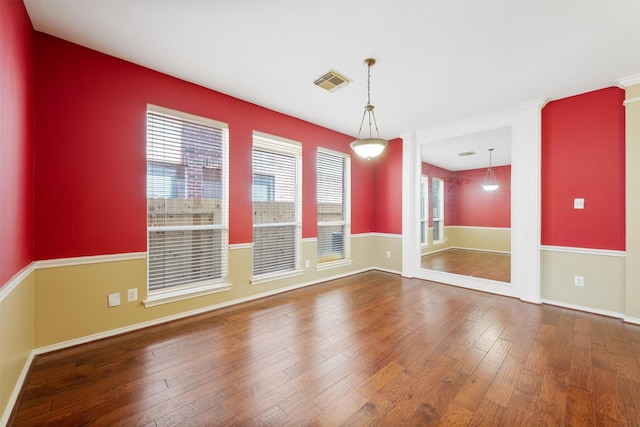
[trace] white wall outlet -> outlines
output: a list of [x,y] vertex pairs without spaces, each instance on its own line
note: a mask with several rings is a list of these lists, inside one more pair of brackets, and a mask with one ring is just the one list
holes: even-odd
[[574,201],[574,209],[584,209],[584,198],[575,198]]
[[307,259],[305,262],[305,268],[310,268],[310,260]]
[[110,307],[114,307],[120,305],[120,293],[114,293],[108,295],[108,306]]
[[574,276],[574,285],[577,287],[584,287],[584,277],[582,276]]
[[391,251],[386,251],[386,258],[391,258]]
[[130,288],[132,289],[128,289],[127,296],[128,302],[130,302],[137,301],[138,297],[137,290],[137,288]]

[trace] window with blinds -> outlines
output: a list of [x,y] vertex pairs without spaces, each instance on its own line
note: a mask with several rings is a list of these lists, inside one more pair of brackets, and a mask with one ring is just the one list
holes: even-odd
[[317,248],[318,263],[323,263],[342,260],[350,258],[350,193],[350,159],[348,155],[323,149],[319,149],[317,153],[317,217],[318,225]]
[[299,271],[301,236],[301,213],[302,209],[301,198],[301,157],[302,149],[299,143],[265,135],[254,132],[253,139],[252,162],[253,177],[252,190],[253,216],[253,278],[274,276],[289,272]]
[[180,287],[200,286],[224,281],[227,271],[228,222],[227,167],[228,128],[226,124],[176,111],[149,105],[147,111],[147,219],[148,241],[148,288],[150,293]]

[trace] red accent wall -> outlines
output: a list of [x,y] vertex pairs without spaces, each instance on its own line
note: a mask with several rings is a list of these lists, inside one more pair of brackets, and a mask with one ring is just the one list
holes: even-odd
[[32,44],[32,27],[22,1],[0,1],[0,208],[0,287],[4,286],[11,278],[34,259],[34,232],[33,227],[34,215],[33,186],[33,95],[32,72],[33,65]]
[[[500,184],[500,188],[494,192],[488,192],[482,189],[481,185],[485,178],[486,168],[462,171],[451,171],[426,163],[422,163],[422,174],[429,177],[429,194],[431,194],[432,182],[433,177],[443,179],[445,187],[444,194],[445,226],[501,227],[510,228],[511,210],[511,166],[494,167],[494,172]],[[430,208],[428,225],[432,226],[432,213]]]
[[[41,259],[142,251],[146,251],[146,203],[145,116],[147,103],[154,104],[226,122],[230,131],[230,244],[252,242],[251,167],[252,130],[256,130],[303,142],[303,237],[316,237],[315,155],[319,146],[350,154],[350,137],[103,54],[41,33],[35,32],[36,66],[35,78],[36,102],[36,258]],[[352,233],[373,232],[372,198],[372,165],[352,157]]]
[[[451,191],[446,193],[452,197],[453,211],[446,225],[490,227],[498,227],[511,228],[511,166],[493,167],[493,169],[500,186],[496,191],[486,191],[482,188],[487,168],[453,172],[451,180]],[[447,215],[445,208],[445,216]]]
[[402,234],[402,139],[398,138],[390,141],[384,152],[377,158],[370,160],[374,166],[374,175],[373,179],[374,187],[374,200],[372,211],[374,218],[374,231],[379,233]]
[[[617,250],[625,250],[625,149],[624,90],[611,87],[551,102],[542,110],[542,217],[541,240],[544,245]],[[584,210],[573,210],[574,198],[585,198]]]

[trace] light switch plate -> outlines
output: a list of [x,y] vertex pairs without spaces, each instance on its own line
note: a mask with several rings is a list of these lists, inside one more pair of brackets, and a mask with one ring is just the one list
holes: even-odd
[[574,201],[574,209],[584,209],[584,198],[575,198]]
[[137,301],[138,297],[137,290],[137,288],[130,288],[132,289],[128,289],[127,296],[128,303],[129,302]]
[[120,294],[118,293],[108,294],[108,301],[109,307],[114,307],[120,305]]

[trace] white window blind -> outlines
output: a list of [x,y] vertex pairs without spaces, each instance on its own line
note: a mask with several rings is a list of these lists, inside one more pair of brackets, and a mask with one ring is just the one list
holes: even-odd
[[350,240],[350,159],[347,155],[319,148],[317,155],[317,212],[318,228],[317,247],[319,263],[335,261],[350,258],[349,244]]
[[299,270],[301,234],[301,147],[300,143],[265,136],[254,132],[252,158],[253,181],[252,190],[253,214],[253,277]]
[[227,270],[228,227],[227,164],[228,129],[226,124],[150,105],[147,111],[147,219],[148,241],[148,288],[150,292],[181,286],[204,285],[224,280]]

